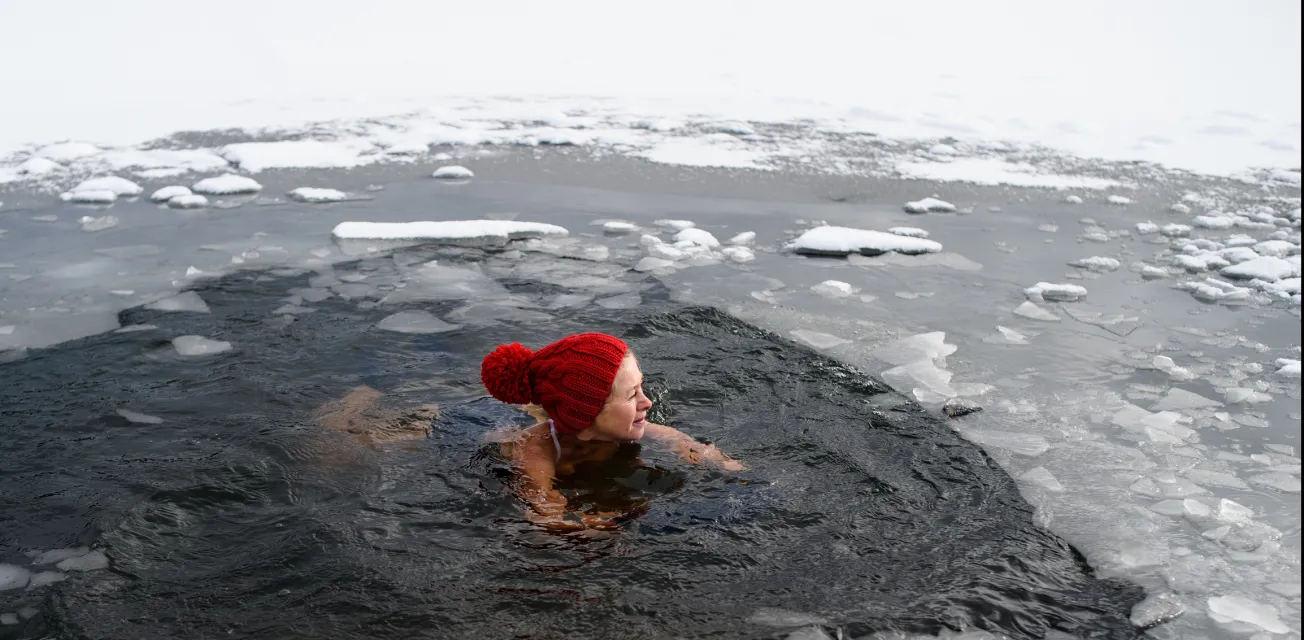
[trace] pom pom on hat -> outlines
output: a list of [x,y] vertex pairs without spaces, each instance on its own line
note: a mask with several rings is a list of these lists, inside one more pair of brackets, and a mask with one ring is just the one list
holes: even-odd
[[512,343],[499,346],[482,361],[481,378],[486,388],[493,397],[503,402],[517,404],[527,404],[533,402],[533,395],[529,367],[533,354],[531,350],[518,343]]

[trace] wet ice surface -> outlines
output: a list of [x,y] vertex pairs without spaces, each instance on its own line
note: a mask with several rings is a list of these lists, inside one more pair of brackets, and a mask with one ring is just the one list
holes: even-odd
[[[0,210],[6,268],[0,272],[0,361],[26,357],[26,350],[121,327],[118,311],[135,305],[184,315],[211,312],[201,295],[177,292],[211,274],[246,268],[305,272],[313,278],[264,321],[290,323],[325,299],[343,299],[362,308],[425,301],[466,301],[447,315],[396,310],[377,328],[421,335],[502,322],[548,323],[548,308],[523,308],[500,281],[504,274],[435,263],[395,264],[391,272],[343,272],[331,266],[346,254],[380,256],[392,247],[372,240],[414,235],[377,226],[356,234],[363,244],[349,247],[331,237],[331,229],[346,221],[478,220],[503,210],[568,229],[570,237],[512,241],[499,224],[491,233],[521,274],[581,290],[550,301],[557,308],[624,309],[641,305],[642,297],[614,276],[636,266],[664,281],[679,300],[715,305],[801,343],[864,368],[933,411],[954,400],[984,408],[951,423],[963,437],[982,446],[1019,484],[1045,524],[1080,548],[1100,573],[1135,580],[1153,595],[1132,616],[1158,637],[1230,637],[1300,628],[1299,561],[1300,421],[1298,293],[1279,284],[1299,275],[1298,191],[1263,194],[1223,184],[1203,185],[1190,200],[1179,191],[1117,207],[1100,197],[1068,207],[1060,194],[996,190],[939,192],[939,197],[976,211],[999,205],[1001,213],[905,213],[897,197],[872,202],[766,205],[705,197],[664,197],[524,184],[510,188],[428,180],[395,182],[371,201],[266,206],[247,196],[225,200],[232,208],[184,213],[115,197],[116,226],[82,234],[82,210],[49,196],[41,207]],[[87,552],[29,568],[21,556],[1,558],[0,583],[51,584],[103,561]],[[170,336],[175,358],[253,357],[215,335]],[[832,257],[799,255],[789,245],[813,228],[798,219],[886,235],[814,235]],[[837,612],[759,610],[751,621],[780,628],[823,624]],[[118,424],[155,424],[148,407],[111,407]],[[251,184],[228,180],[195,188],[226,198]],[[617,233],[580,236],[596,219],[628,221]],[[572,270],[543,269],[529,259],[532,252],[564,257]],[[890,254],[902,243],[928,242],[932,255]],[[1078,243],[1068,231],[1086,228],[1104,239]],[[16,612],[32,601],[0,600],[0,610]],[[357,194],[365,185],[339,180],[339,191]],[[724,252],[753,244],[746,262]],[[434,215],[426,204],[436,194],[445,208]],[[1206,266],[1193,275],[1190,257]]]

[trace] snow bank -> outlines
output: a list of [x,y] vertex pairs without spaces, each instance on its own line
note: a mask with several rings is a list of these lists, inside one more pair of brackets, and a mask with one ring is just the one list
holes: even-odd
[[913,255],[941,252],[943,248],[941,244],[931,240],[901,236],[877,231],[834,226],[820,226],[806,231],[786,247],[799,254],[841,256],[855,253],[871,256],[892,252]]
[[[1042,172],[1030,164],[990,158],[960,158],[947,162],[904,162],[896,164],[896,171],[904,177],[930,180],[964,182],[982,185],[998,185],[1058,189],[1086,189],[1097,190],[1120,186],[1117,180],[1084,176],[1062,175]],[[951,153],[943,155],[956,155],[953,148]]]
[[364,152],[373,150],[373,145],[364,141],[337,142],[310,140],[288,140],[284,141],[237,143],[227,145],[218,150],[218,155],[243,170],[254,173],[277,168],[350,168],[373,162],[376,156],[363,156]]

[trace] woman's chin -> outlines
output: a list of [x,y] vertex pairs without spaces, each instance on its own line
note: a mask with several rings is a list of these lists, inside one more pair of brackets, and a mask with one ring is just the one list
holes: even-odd
[[628,434],[627,440],[631,442],[641,440],[645,433],[646,421],[636,422],[632,424]]

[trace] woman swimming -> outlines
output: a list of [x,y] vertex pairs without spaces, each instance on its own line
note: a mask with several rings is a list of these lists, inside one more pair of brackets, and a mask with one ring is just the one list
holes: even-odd
[[642,391],[643,377],[636,358],[623,341],[602,333],[584,333],[566,337],[534,352],[518,343],[501,345],[482,360],[481,380],[491,395],[499,401],[533,407],[538,423],[523,430],[518,438],[503,444],[503,453],[518,471],[517,493],[527,502],[530,521],[555,531],[614,527],[616,514],[571,513],[565,496],[553,486],[558,479],[575,473],[578,466],[612,458],[624,446],[646,438],[665,445],[686,461],[718,465],[727,470],[740,470],[744,467],[712,445],[701,443],[674,428],[649,422],[646,414],[653,404]]

